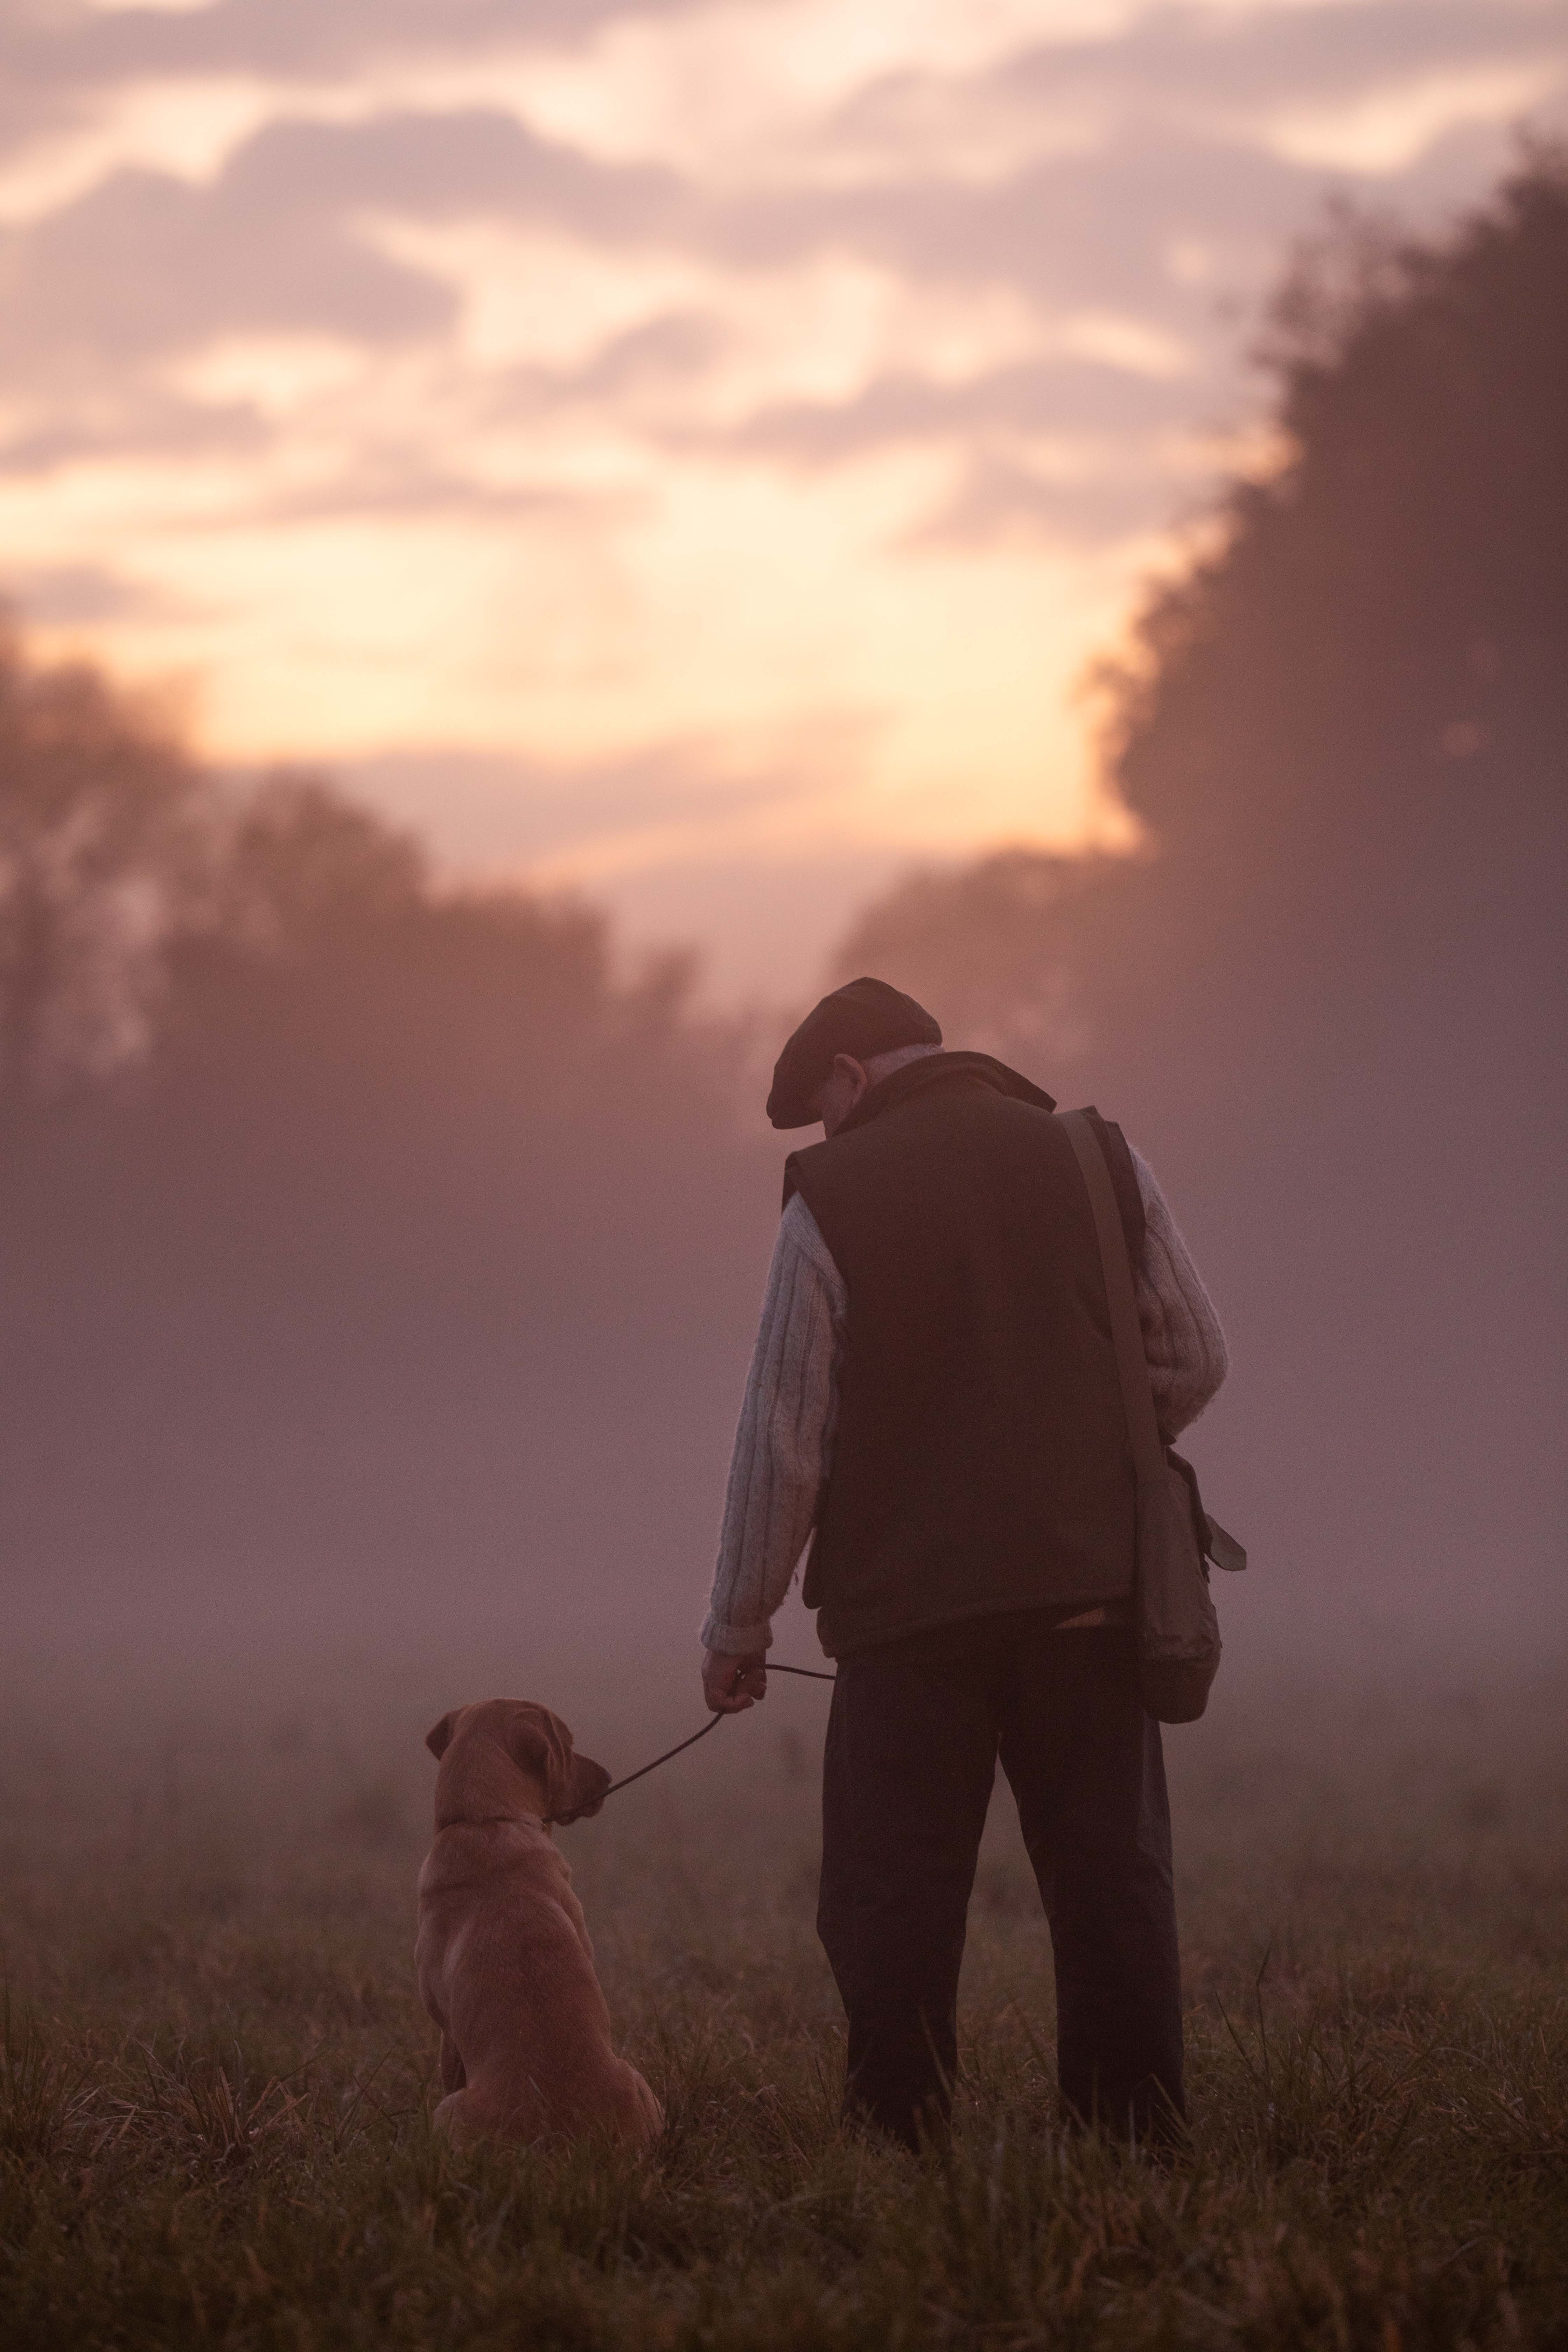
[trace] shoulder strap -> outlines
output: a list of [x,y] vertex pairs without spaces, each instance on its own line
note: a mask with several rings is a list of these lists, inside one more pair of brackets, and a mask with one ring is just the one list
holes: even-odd
[[1136,1475],[1141,1484],[1157,1481],[1165,1470],[1164,1449],[1160,1438],[1136,1304],[1132,1273],[1112,1180],[1091,1122],[1083,1111],[1057,1114],[1078,1156],[1094,1217],[1124,1408]]
[[1142,1264],[1145,1247],[1147,1219],[1131,1154],[1121,1129],[1116,1122],[1104,1119],[1093,1105],[1082,1106],[1081,1113],[1094,1131],[1111,1177],[1128,1255],[1135,1269]]

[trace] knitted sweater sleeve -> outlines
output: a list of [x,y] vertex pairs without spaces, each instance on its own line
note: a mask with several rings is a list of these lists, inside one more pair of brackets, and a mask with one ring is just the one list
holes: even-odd
[[771,1617],[782,1603],[816,1517],[830,1462],[836,1398],[836,1372],[847,1307],[846,1285],[801,1194],[795,1193],[784,1213],[770,1269],[761,1321],[733,1449],[710,1610],[700,1635],[706,1646],[729,1655],[763,1650],[771,1643]]
[[1228,1349],[1216,1312],[1152,1171],[1135,1150],[1131,1153],[1146,1218],[1144,1252],[1136,1284],[1137,1304],[1160,1432],[1168,1443],[1197,1418],[1216,1393],[1228,1371]]

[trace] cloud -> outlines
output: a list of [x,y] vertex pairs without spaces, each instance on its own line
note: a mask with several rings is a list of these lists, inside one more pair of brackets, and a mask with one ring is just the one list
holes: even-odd
[[[88,367],[75,383],[49,383],[43,396],[18,403],[8,424],[0,426],[0,477],[20,481],[58,473],[75,465],[135,460],[252,459],[265,451],[274,436],[259,411],[247,402],[198,402],[120,371],[103,374]],[[6,391],[16,394],[20,369],[15,369]]]
[[24,565],[9,570],[5,583],[6,597],[13,598],[29,621],[47,626],[73,627],[108,622],[163,616],[170,612],[172,602],[163,592],[105,567],[89,564]]
[[905,370],[877,376],[845,402],[784,402],[760,409],[709,445],[816,471],[915,445],[961,452],[961,481],[949,499],[898,538],[902,550],[927,554],[973,551],[1026,538],[1092,545],[1148,527],[1151,510],[1171,492],[1166,443],[1190,417],[1191,388],[1185,381],[1087,361],[1048,359],[1016,363],[944,382]]
[[361,451],[347,466],[327,469],[310,484],[268,488],[249,506],[228,507],[212,527],[226,530],[245,522],[264,529],[326,521],[406,521],[432,519],[507,528],[525,525],[560,530],[626,521],[637,512],[637,500],[624,491],[568,488],[552,480],[508,483],[479,479],[433,463],[420,447],[392,448]]
[[509,111],[466,109],[384,114],[351,124],[285,120],[270,125],[237,149],[216,186],[219,200],[235,207],[278,205],[328,216],[367,206],[427,223],[485,216],[552,226],[605,242],[637,241],[665,227],[682,194],[674,175],[658,167],[620,165],[595,161],[572,147],[537,135]]
[[1056,546],[1077,543],[1091,550],[1119,537],[1147,529],[1155,500],[1170,499],[1169,477],[1156,462],[1123,448],[1111,462],[1076,478],[1054,477],[1012,456],[988,450],[968,460],[952,497],[906,534],[902,545],[912,553],[973,552],[1016,541],[1045,541]]
[[712,313],[691,307],[662,311],[604,339],[576,363],[552,365],[532,362],[499,368],[489,377],[475,411],[488,425],[504,425],[524,419],[559,419],[574,412],[591,412],[634,436],[645,427],[667,447],[691,441],[690,433],[678,434],[660,417],[671,398],[680,402],[714,372],[736,340],[731,329]]
[[1007,116],[1025,116],[1045,131],[1068,122],[1096,134],[1128,120],[1178,121],[1255,137],[1275,110],[1357,102],[1432,80],[1535,64],[1561,78],[1568,68],[1568,48],[1556,0],[1363,0],[1332,8],[1307,0],[1303,5],[1244,9],[1157,6],[1100,37],[1028,41],[979,74],[944,77],[908,71],[878,78],[840,107],[824,131],[825,143],[859,153],[927,147],[971,121],[996,126]]
[[[1568,102],[1568,45],[1557,0],[1366,0],[1331,6],[1314,0],[1294,7],[1154,7],[1099,38],[1027,41],[979,73],[904,71],[871,80],[825,121],[811,152],[816,173],[734,205],[716,226],[721,243],[740,266],[777,267],[809,251],[850,251],[914,280],[1014,288],[1048,311],[1068,303],[1121,303],[1161,318],[1194,313],[1194,286],[1247,296],[1277,265],[1281,243],[1300,232],[1325,189],[1383,190],[1383,175],[1314,156],[1300,125],[1311,115],[1328,152],[1336,145],[1322,123],[1378,103],[1393,121],[1423,92],[1440,91],[1414,141],[1414,171],[1464,124],[1476,90],[1488,91],[1489,156],[1498,157],[1497,89],[1531,89],[1537,111],[1562,116]],[[1506,100],[1508,118],[1526,108],[1522,96]]]
[[723,323],[711,314],[691,310],[665,312],[608,339],[582,367],[543,377],[560,400],[612,400],[653,387],[683,383],[710,371],[732,339]]
[[321,332],[377,343],[437,333],[451,323],[457,308],[454,292],[437,278],[378,254],[295,190],[279,205],[236,200],[229,187],[203,191],[163,173],[124,171],[35,227],[12,233],[4,248],[16,351],[31,371],[181,353],[236,332]]
[[984,85],[1016,103],[1132,103],[1157,108],[1265,108],[1356,99],[1440,74],[1524,61],[1563,61],[1563,30],[1557,9],[1546,0],[1494,0],[1481,8],[1471,0],[1361,0],[1361,5],[1336,10],[1331,26],[1321,4],[1222,14],[1194,7],[1153,8],[1114,40],[1040,43],[1015,54]]
[[790,804],[799,787],[789,747],[744,748],[702,738],[657,741],[602,758],[565,761],[436,746],[376,755],[355,761],[343,772],[353,787],[395,818],[426,822],[443,863],[460,875],[510,870],[595,848],[647,824],[650,808],[657,808],[659,833],[683,843],[694,830],[733,825]]
[[[1252,289],[1326,184],[1361,184],[1274,152],[1261,134],[1260,107],[1352,99],[1422,73],[1560,57],[1563,47],[1544,7],[1458,0],[1367,0],[1367,5],[1269,9],[1238,16],[1157,8],[1112,38],[1028,45],[981,75],[882,77],[824,125],[819,152],[863,157],[847,182],[823,184],[814,165],[760,188],[692,185],[660,165],[606,162],[541,134],[501,109],[405,110],[350,122],[278,119],[242,142],[205,184],[144,169],[121,171],[0,243],[14,352],[40,365],[187,351],[235,333],[328,334],[375,347],[450,336],[460,312],[458,291],[437,268],[377,241],[380,220],[436,226],[482,219],[555,231],[604,253],[679,252],[744,278],[842,253],[916,284],[1014,290],[1047,314],[1088,304],[1184,324],[1217,343],[1210,287]],[[375,10],[226,3],[190,13],[118,11],[77,32],[153,74],[196,55],[350,57]],[[925,152],[934,119],[983,134],[1005,110],[1048,149],[1053,120],[1088,129],[1089,152],[1026,152],[1012,167],[977,173]],[[479,0],[441,13],[447,53],[517,30],[519,10]],[[390,7],[385,37],[436,42],[429,8]],[[552,21],[583,29],[605,12],[563,6]],[[658,355],[628,339],[622,357],[629,376]]]
[[704,4],[704,0],[221,0],[189,9],[99,7],[65,1],[28,7],[24,0],[0,24],[0,147],[22,143],[89,119],[106,95],[131,85],[243,78],[284,84],[331,83],[358,79],[374,67],[498,51],[538,50],[584,41],[619,19],[670,17]]
[[[0,82],[10,93],[11,121],[37,127],[53,100],[66,106],[132,82],[248,78],[286,84],[344,82],[384,65],[578,46],[631,19],[651,26],[703,12],[713,0],[215,0],[204,7],[101,7],[55,0],[55,5],[13,5],[0,27]],[[951,81],[972,97],[1069,105],[1122,104],[1137,97],[1254,106],[1280,100],[1340,99],[1436,69],[1473,69],[1502,60],[1562,53],[1557,0],[1363,0],[1329,9],[1316,0],[1292,7],[1149,6],[1100,37],[1026,40],[997,68]],[[907,128],[936,81],[927,74],[882,75],[839,111],[834,130],[854,138]]]
[[365,223],[374,215],[436,223],[485,216],[552,226],[603,240],[635,241],[651,232],[679,198],[668,173],[600,164],[532,134],[509,114],[468,110],[387,116],[352,125],[280,121],[242,143],[210,184],[145,170],[119,170],[86,194],[0,240],[12,367],[33,373],[187,352],[231,334],[321,334],[374,345],[438,337],[454,326],[459,298],[442,277],[379,250]]
[[760,409],[726,436],[728,446],[808,467],[841,462],[902,443],[964,438],[978,435],[1110,435],[1149,427],[1180,413],[1188,395],[1166,380],[1131,370],[1085,361],[1049,359],[1018,362],[946,382],[907,370],[879,375],[848,401],[777,404]]
[[[713,246],[736,266],[777,268],[814,254],[852,253],[910,282],[982,291],[1002,287],[1025,296],[1047,317],[1085,309],[1125,310],[1161,321],[1212,316],[1214,283],[1247,284],[1278,259],[1280,242],[1307,219],[1325,187],[1355,183],[1262,151],[1161,125],[1118,131],[1092,154],[1052,155],[987,181],[920,173],[841,188],[805,187],[734,203],[712,218]],[[1181,257],[1196,252],[1205,257],[1204,281],[1196,295]]]

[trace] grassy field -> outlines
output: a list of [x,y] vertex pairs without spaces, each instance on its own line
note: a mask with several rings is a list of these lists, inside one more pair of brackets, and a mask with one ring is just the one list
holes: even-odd
[[[952,2158],[921,2162],[839,2132],[840,2020],[814,1936],[816,1756],[824,1706],[804,1691],[732,1727],[563,1839],[584,1896],[619,2036],[668,2104],[666,2138],[641,2165],[587,2151],[449,2154],[430,2135],[434,2046],[411,1977],[412,1896],[434,1773],[417,1738],[456,1693],[339,1702],[85,1705],[64,1696],[6,1711],[0,1885],[7,1981],[0,2093],[0,2345],[56,2352],[73,2347],[1568,2347],[1568,1787],[1562,1681],[1353,1698],[1237,1686],[1201,1727],[1172,1736],[1196,2152],[1173,2170],[1061,2136],[1055,2116],[1047,1942],[1004,1790],[982,1865],[964,1981],[965,2083]],[[613,1747],[578,1733],[614,1766],[639,1761],[641,1725]],[[677,1733],[693,1710],[672,1702],[647,1729]]]

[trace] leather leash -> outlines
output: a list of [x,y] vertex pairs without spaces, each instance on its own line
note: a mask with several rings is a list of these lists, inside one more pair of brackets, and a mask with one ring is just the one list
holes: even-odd
[[[700,1730],[636,1771],[613,1782],[603,1792],[597,1802],[601,1805],[610,1796],[645,1777],[689,1748],[716,1729],[726,1717],[717,1710]],[[837,1675],[818,1670],[805,1669],[770,1662],[764,1664],[764,1673],[784,1673],[805,1678],[834,1682]],[[547,1823],[553,1825],[568,1825],[579,1816],[574,1813],[547,1815]],[[738,1671],[736,1683],[742,1678]]]

